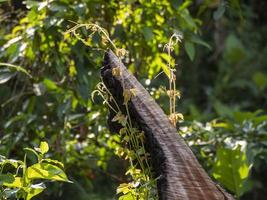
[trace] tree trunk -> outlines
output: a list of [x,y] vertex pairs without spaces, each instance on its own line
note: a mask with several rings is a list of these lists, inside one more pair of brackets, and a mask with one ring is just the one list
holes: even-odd
[[[132,120],[138,128],[145,132],[146,151],[151,155],[152,167],[155,173],[155,177],[160,177],[157,182],[158,195],[160,200],[233,200],[232,196],[223,190],[220,186],[213,182],[198,162],[196,158],[189,147],[178,133],[175,127],[170,122],[168,118],[142,85],[137,80],[126,68],[120,60],[115,55],[110,49],[105,55],[103,68],[101,70],[101,75],[105,84],[123,111],[123,89],[136,89],[136,95],[132,97],[129,103],[129,110]],[[110,129],[113,131],[119,131],[119,126],[110,120]],[[121,74],[118,76],[112,76],[112,69],[118,67],[119,67]],[[111,119],[115,114],[111,112]]]

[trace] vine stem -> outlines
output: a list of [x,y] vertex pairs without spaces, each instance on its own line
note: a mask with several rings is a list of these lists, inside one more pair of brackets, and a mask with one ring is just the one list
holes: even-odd
[[100,26],[96,24],[92,23],[84,24],[79,24],[75,22],[71,21],[69,22],[71,22],[75,24],[76,24],[76,25],[65,32],[63,33],[65,34],[74,33],[75,36],[85,44],[88,46],[87,42],[85,40],[78,36],[78,35],[75,31],[80,28],[85,27],[87,29],[91,29],[93,32],[90,36],[95,33],[95,32],[99,30],[105,37],[115,50],[117,50],[117,48],[113,41],[111,40],[107,31]]

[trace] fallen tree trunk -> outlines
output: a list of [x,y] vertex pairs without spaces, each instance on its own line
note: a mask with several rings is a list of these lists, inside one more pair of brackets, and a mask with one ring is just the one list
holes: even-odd
[[[155,177],[160,177],[157,182],[158,195],[160,200],[231,200],[234,198],[213,182],[198,162],[196,158],[189,147],[178,133],[175,127],[170,122],[168,118],[163,111],[144,88],[137,80],[126,68],[120,60],[115,55],[110,49],[105,55],[104,61],[104,65],[101,71],[101,75],[105,84],[123,111],[123,90],[135,88],[136,90],[136,95],[132,97],[129,103],[129,111],[132,119],[138,127],[140,129],[145,133],[146,150],[150,153],[151,157],[153,170],[155,171]],[[118,67],[121,73],[119,76],[112,76],[112,69]],[[120,127],[115,123],[110,121],[112,131],[118,131]],[[115,114],[111,112],[111,119]]]

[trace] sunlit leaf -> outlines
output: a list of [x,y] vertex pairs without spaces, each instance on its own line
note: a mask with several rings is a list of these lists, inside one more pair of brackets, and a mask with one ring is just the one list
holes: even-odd
[[38,163],[28,167],[27,172],[27,177],[30,179],[44,179],[61,181],[70,182],[67,177],[63,170],[56,166],[48,163]]
[[59,89],[57,85],[56,85],[54,81],[53,83],[53,81],[48,79],[44,79],[44,81],[43,82],[47,89],[51,90],[55,90]]
[[122,185],[121,183],[117,189],[117,194],[121,193],[126,194],[130,191],[130,185],[127,183],[122,183]]
[[64,164],[61,162],[60,161],[47,158],[46,159],[42,159],[42,161],[54,164],[54,165],[61,166],[59,167],[64,168]]
[[31,198],[37,195],[43,191],[46,187],[44,184],[45,183],[40,183],[38,184],[33,184],[28,187],[24,188],[23,189],[27,192],[27,196],[26,200],[28,200],[33,199]]
[[238,146],[234,149],[222,148],[218,148],[216,154],[216,161],[212,169],[212,176],[228,189],[233,192],[239,197],[243,194],[245,189],[244,187],[244,183],[248,177],[250,169],[250,167],[247,161],[245,152],[241,151],[241,146]]
[[136,96],[136,92],[137,92],[135,88],[130,88],[132,89],[124,89],[123,94],[124,100],[124,104],[127,104],[130,100],[132,97]]
[[4,186],[12,188],[22,188],[23,186],[23,178],[21,177],[14,177],[12,182],[8,181],[3,183]]
[[49,147],[47,142],[43,141],[40,143],[40,149],[42,154],[44,154],[48,152],[49,151]]
[[119,197],[119,200],[135,200],[136,198],[134,196],[134,194],[133,196],[130,192],[126,194]]

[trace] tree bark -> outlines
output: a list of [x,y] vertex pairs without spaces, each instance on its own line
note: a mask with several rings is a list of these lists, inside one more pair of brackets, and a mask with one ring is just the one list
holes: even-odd
[[[134,121],[136,126],[145,133],[146,152],[147,150],[151,156],[152,166],[155,173],[155,178],[159,177],[157,184],[158,194],[160,200],[230,200],[234,199],[231,195],[224,191],[218,184],[214,183],[201,166],[189,147],[178,133],[175,127],[170,122],[168,118],[142,85],[137,80],[126,68],[123,63],[119,60],[111,50],[108,50],[105,55],[101,74],[104,83],[112,94],[121,109],[124,110],[123,99],[123,90],[135,88],[136,90],[136,95],[132,97],[129,103],[129,110],[132,121]],[[119,125],[109,120],[110,127],[111,131],[117,131],[120,129]],[[112,69],[118,67],[119,67],[121,74],[118,76],[112,76]],[[111,111],[110,116],[110,120],[115,115]]]

